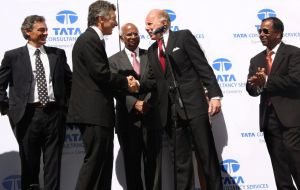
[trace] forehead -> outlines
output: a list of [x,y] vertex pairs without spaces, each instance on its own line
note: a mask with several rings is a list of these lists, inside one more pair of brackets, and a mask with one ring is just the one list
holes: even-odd
[[36,22],[38,21],[34,22],[33,27],[33,28],[37,29],[38,28],[46,28],[46,23],[44,22]]
[[265,20],[265,21],[261,23],[262,28],[272,28],[273,26],[273,21],[271,20]]
[[138,30],[135,26],[131,25],[126,25],[123,29],[124,33],[126,33],[130,31],[138,31]]

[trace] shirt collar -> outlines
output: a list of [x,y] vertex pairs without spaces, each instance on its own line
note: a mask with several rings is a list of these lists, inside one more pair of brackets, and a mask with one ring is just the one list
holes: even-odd
[[[131,51],[125,47],[126,48],[124,48],[127,55],[129,55],[130,58],[131,56],[132,51]],[[139,47],[138,47],[133,51],[135,52],[137,57],[139,57]]]
[[46,54],[46,52],[44,46],[42,46],[38,48],[35,47],[28,43],[27,42],[27,47],[30,55],[34,55],[37,48],[38,49],[40,50],[42,54]]
[[277,52],[279,47],[282,42],[281,42],[279,43],[271,50],[267,49],[267,52],[272,51],[273,51],[275,55],[276,53]]
[[95,31],[98,35],[100,39],[100,40],[104,40],[104,36],[102,32],[98,27],[94,26],[90,26],[91,28],[95,30]]

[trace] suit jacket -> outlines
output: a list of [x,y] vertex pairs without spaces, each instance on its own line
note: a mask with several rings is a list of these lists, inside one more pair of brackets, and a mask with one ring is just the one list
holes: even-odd
[[[25,109],[29,98],[33,76],[30,58],[27,46],[25,46],[12,50],[6,52],[2,61],[0,69],[0,106],[2,113],[6,113],[8,108],[8,115],[11,120],[14,124],[18,123],[24,115]],[[50,75],[52,79],[55,101],[58,105],[58,106],[66,108],[67,107],[70,94],[71,82],[72,74],[66,59],[65,51],[57,48],[44,46],[46,52],[49,59],[50,69]],[[6,90],[9,85],[9,95],[7,98],[7,94]]]
[[[209,98],[218,96],[222,98],[222,93],[212,69],[209,65],[202,50],[201,49],[196,39],[188,29],[174,32],[169,31],[169,36],[166,48],[166,56],[168,56],[176,78],[178,83],[183,102],[187,113],[188,119],[190,119],[203,114],[208,114],[208,106],[203,86],[207,87]],[[150,46],[148,50],[148,55],[152,72],[156,82],[158,100],[157,104],[159,108],[162,125],[165,126],[167,121],[169,102],[175,102],[177,112],[182,119],[186,119],[183,108],[180,108],[177,92],[174,99],[170,87],[173,87],[172,78],[168,64],[165,72],[163,72],[158,58],[157,42],[156,42]]]
[[[141,120],[146,123],[148,113],[144,115],[137,114],[137,111],[133,108],[137,100],[143,100],[146,102],[150,103],[151,93],[126,93],[118,91],[116,97],[116,128],[117,132],[120,131],[125,130],[129,127],[132,127],[132,125],[141,126]],[[120,51],[109,58],[110,68],[113,73],[118,73],[126,76],[130,75],[134,76],[137,80],[145,80],[149,71],[149,66],[147,54],[147,51],[143,49],[139,49],[140,63],[141,72],[139,76],[136,74],[126,53],[125,50]]]
[[[280,121],[283,125],[287,127],[291,127],[300,126],[300,109],[299,111],[300,103],[300,49],[294,46],[289,45],[281,43],[278,49],[273,62],[272,67],[271,73],[268,77],[267,82],[265,86],[262,90],[257,87],[251,85],[247,83],[246,88],[248,92],[251,96],[256,96],[260,95],[260,129],[263,130],[265,123],[265,118],[267,103],[270,99]],[[258,67],[266,68],[266,50],[264,50],[251,59],[250,64],[248,78],[254,75]]]
[[73,69],[73,80],[68,117],[67,121],[71,123],[96,125],[110,127],[114,127],[114,103],[112,90],[115,89],[127,90],[128,86],[126,77],[118,74],[113,74],[110,72],[108,59],[103,42],[102,42],[94,29],[88,28],[84,33],[80,35],[74,45],[72,53]]

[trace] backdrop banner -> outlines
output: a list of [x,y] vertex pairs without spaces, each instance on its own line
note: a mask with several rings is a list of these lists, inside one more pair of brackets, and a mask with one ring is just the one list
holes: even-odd
[[[140,47],[147,49],[153,42],[145,30],[145,16],[152,8],[165,9],[171,17],[171,30],[175,31],[183,29],[189,29],[197,39],[215,73],[220,86],[224,94],[222,101],[222,112],[211,119],[215,141],[222,171],[224,190],[246,189],[267,190],[272,190],[276,189],[272,168],[263,135],[259,130],[258,113],[259,98],[250,97],[245,89],[250,58],[266,48],[260,44],[257,31],[263,18],[275,16],[282,20],[285,26],[283,41],[293,45],[300,46],[299,10],[300,2],[292,0],[281,1],[271,0],[264,0],[260,1],[246,0],[242,1],[234,0],[221,1],[217,0],[192,0],[188,1],[176,0],[169,1],[161,0],[109,0],[117,5],[119,26],[132,21],[139,29],[141,39]],[[62,48],[66,51],[69,65],[72,69],[71,51],[74,44],[79,35],[87,29],[87,21],[88,7],[94,0],[75,1],[71,0],[11,0],[3,2],[0,14],[1,23],[3,24],[0,39],[0,58],[2,59],[5,51],[27,44],[20,31],[22,22],[26,16],[35,14],[42,15],[46,18],[49,33],[46,45]],[[18,153],[18,146],[6,116],[1,116],[0,123],[0,190],[20,190],[20,161]],[[62,160],[61,190],[70,190],[74,189],[84,154],[84,149],[80,133],[76,126],[67,126],[67,130]],[[115,136],[113,177],[112,190],[118,190],[126,189],[121,151],[116,137]],[[163,172],[164,190],[172,189],[172,180],[171,161],[166,142],[163,142]],[[105,36],[108,57],[124,48],[119,39],[119,28],[115,27],[112,36]],[[201,187],[196,179],[195,190]]]

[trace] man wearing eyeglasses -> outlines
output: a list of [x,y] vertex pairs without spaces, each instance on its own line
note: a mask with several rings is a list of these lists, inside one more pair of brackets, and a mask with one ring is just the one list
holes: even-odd
[[259,31],[259,36],[262,43],[267,48],[258,54],[250,60],[250,64],[247,84],[246,89],[251,96],[260,96],[260,130],[264,132],[264,136],[271,160],[277,188],[279,190],[295,190],[292,177],[298,189],[300,189],[300,108],[300,48],[283,43],[282,40],[284,28],[282,21],[274,17],[263,19]]
[[[146,190],[152,190],[156,165],[156,153],[158,150],[158,141],[153,116],[153,111],[150,105],[153,98],[151,93],[124,93],[118,92],[116,98],[117,102],[116,107],[116,131],[124,159],[125,173],[127,189],[132,190],[143,190],[143,177],[145,180],[145,184]],[[148,76],[149,66],[147,55],[147,50],[139,48],[140,39],[137,27],[131,23],[126,23],[121,27],[120,38],[126,47],[123,50],[115,54],[109,58],[111,73],[118,73],[126,76],[130,75],[139,80],[143,80]],[[141,160],[142,162],[143,160],[144,172],[142,172]]]

